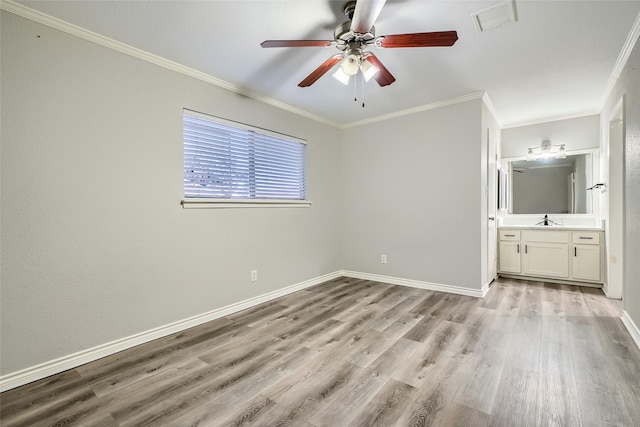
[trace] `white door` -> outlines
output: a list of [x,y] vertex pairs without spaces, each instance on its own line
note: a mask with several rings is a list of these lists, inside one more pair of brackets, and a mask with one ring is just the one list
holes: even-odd
[[486,134],[488,150],[487,157],[487,187],[486,191],[487,203],[487,273],[486,283],[492,282],[495,278],[497,274],[497,229],[496,224],[497,202],[497,183],[499,170],[498,169],[496,156],[497,154],[497,143],[491,140],[490,130],[487,128]]

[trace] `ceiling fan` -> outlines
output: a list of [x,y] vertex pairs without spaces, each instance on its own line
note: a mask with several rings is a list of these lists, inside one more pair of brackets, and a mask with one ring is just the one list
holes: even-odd
[[430,32],[390,35],[375,37],[374,23],[387,0],[359,0],[346,3],[343,10],[349,20],[337,26],[334,32],[334,40],[267,40],[261,43],[262,48],[291,47],[335,47],[343,52],[334,55],[329,58],[297,85],[301,87],[309,87],[340,62],[340,68],[333,76],[344,84],[348,84],[350,76],[355,75],[360,71],[367,82],[373,77],[380,86],[386,86],[392,84],[396,79],[374,54],[366,50],[370,45],[380,48],[397,48],[451,46],[458,40],[457,31]]

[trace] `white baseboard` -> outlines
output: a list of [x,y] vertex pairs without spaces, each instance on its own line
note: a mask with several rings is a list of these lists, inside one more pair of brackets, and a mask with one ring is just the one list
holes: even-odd
[[82,365],[150,341],[170,335],[240,311],[312,286],[341,277],[341,270],[314,278],[274,291],[211,311],[130,336],[107,343],[18,371],[4,375],[0,377],[0,392],[12,389]]
[[0,376],[0,392],[12,389],[82,365],[153,340],[167,336],[246,309],[312,286],[344,276],[348,277],[375,281],[416,288],[450,293],[482,298],[488,290],[488,284],[484,286],[482,290],[477,290],[448,285],[420,281],[344,270],[341,270],[314,278],[274,291],[214,310],[107,343],[15,372]]
[[[482,290],[477,290],[455,286],[421,281],[373,274],[345,270],[340,271],[342,276],[361,279],[365,280],[369,280],[398,285],[416,288],[469,296],[482,298],[486,292],[484,287]],[[488,291],[488,284],[485,289]]]
[[626,328],[629,332],[638,349],[640,349],[640,329],[634,322],[626,311],[623,311],[623,315],[621,317],[622,322]]

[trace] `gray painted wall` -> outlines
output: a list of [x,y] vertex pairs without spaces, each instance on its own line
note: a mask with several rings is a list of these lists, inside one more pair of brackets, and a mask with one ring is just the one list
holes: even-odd
[[[2,57],[1,258],[1,372],[5,374],[196,315],[338,270],[336,193],[341,185],[334,167],[338,152],[338,130],[46,27],[2,11]],[[314,204],[309,208],[185,210],[179,205],[182,198],[182,111],[185,107],[308,139],[308,197]],[[251,269],[259,270],[259,282],[249,282]]]
[[[483,284],[481,269],[482,238],[481,233],[482,163],[481,124],[482,99],[344,130],[340,154],[340,164],[342,188],[340,206],[341,261],[344,269],[479,290]],[[381,253],[388,256],[388,264],[380,264]]]
[[624,309],[636,325],[640,326],[640,262],[640,205],[640,61],[640,43],[636,42],[635,46],[613,90],[608,98],[601,114],[603,121],[603,129],[608,129],[608,120],[613,110],[621,97],[625,96],[625,137],[624,150],[625,164],[624,191],[625,199],[624,214],[625,228],[624,233],[625,263],[623,301]]

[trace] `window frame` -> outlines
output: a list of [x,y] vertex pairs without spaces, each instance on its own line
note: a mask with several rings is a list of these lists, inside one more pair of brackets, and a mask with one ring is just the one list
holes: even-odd
[[[229,120],[185,108],[184,107],[182,116],[183,142],[182,140],[183,166],[183,197],[180,204],[186,209],[236,208],[275,207],[309,207],[312,203],[307,198],[306,173],[307,173],[306,150],[307,142],[303,139],[277,132],[239,122]],[[243,130],[253,132],[275,138],[304,145],[305,149],[303,152],[303,177],[304,199],[236,198],[230,198],[208,197],[201,198],[193,197],[187,197],[185,192],[184,169],[185,164],[184,159],[185,148],[184,129],[184,120],[186,116],[208,121],[224,126],[232,127],[238,130]]]

